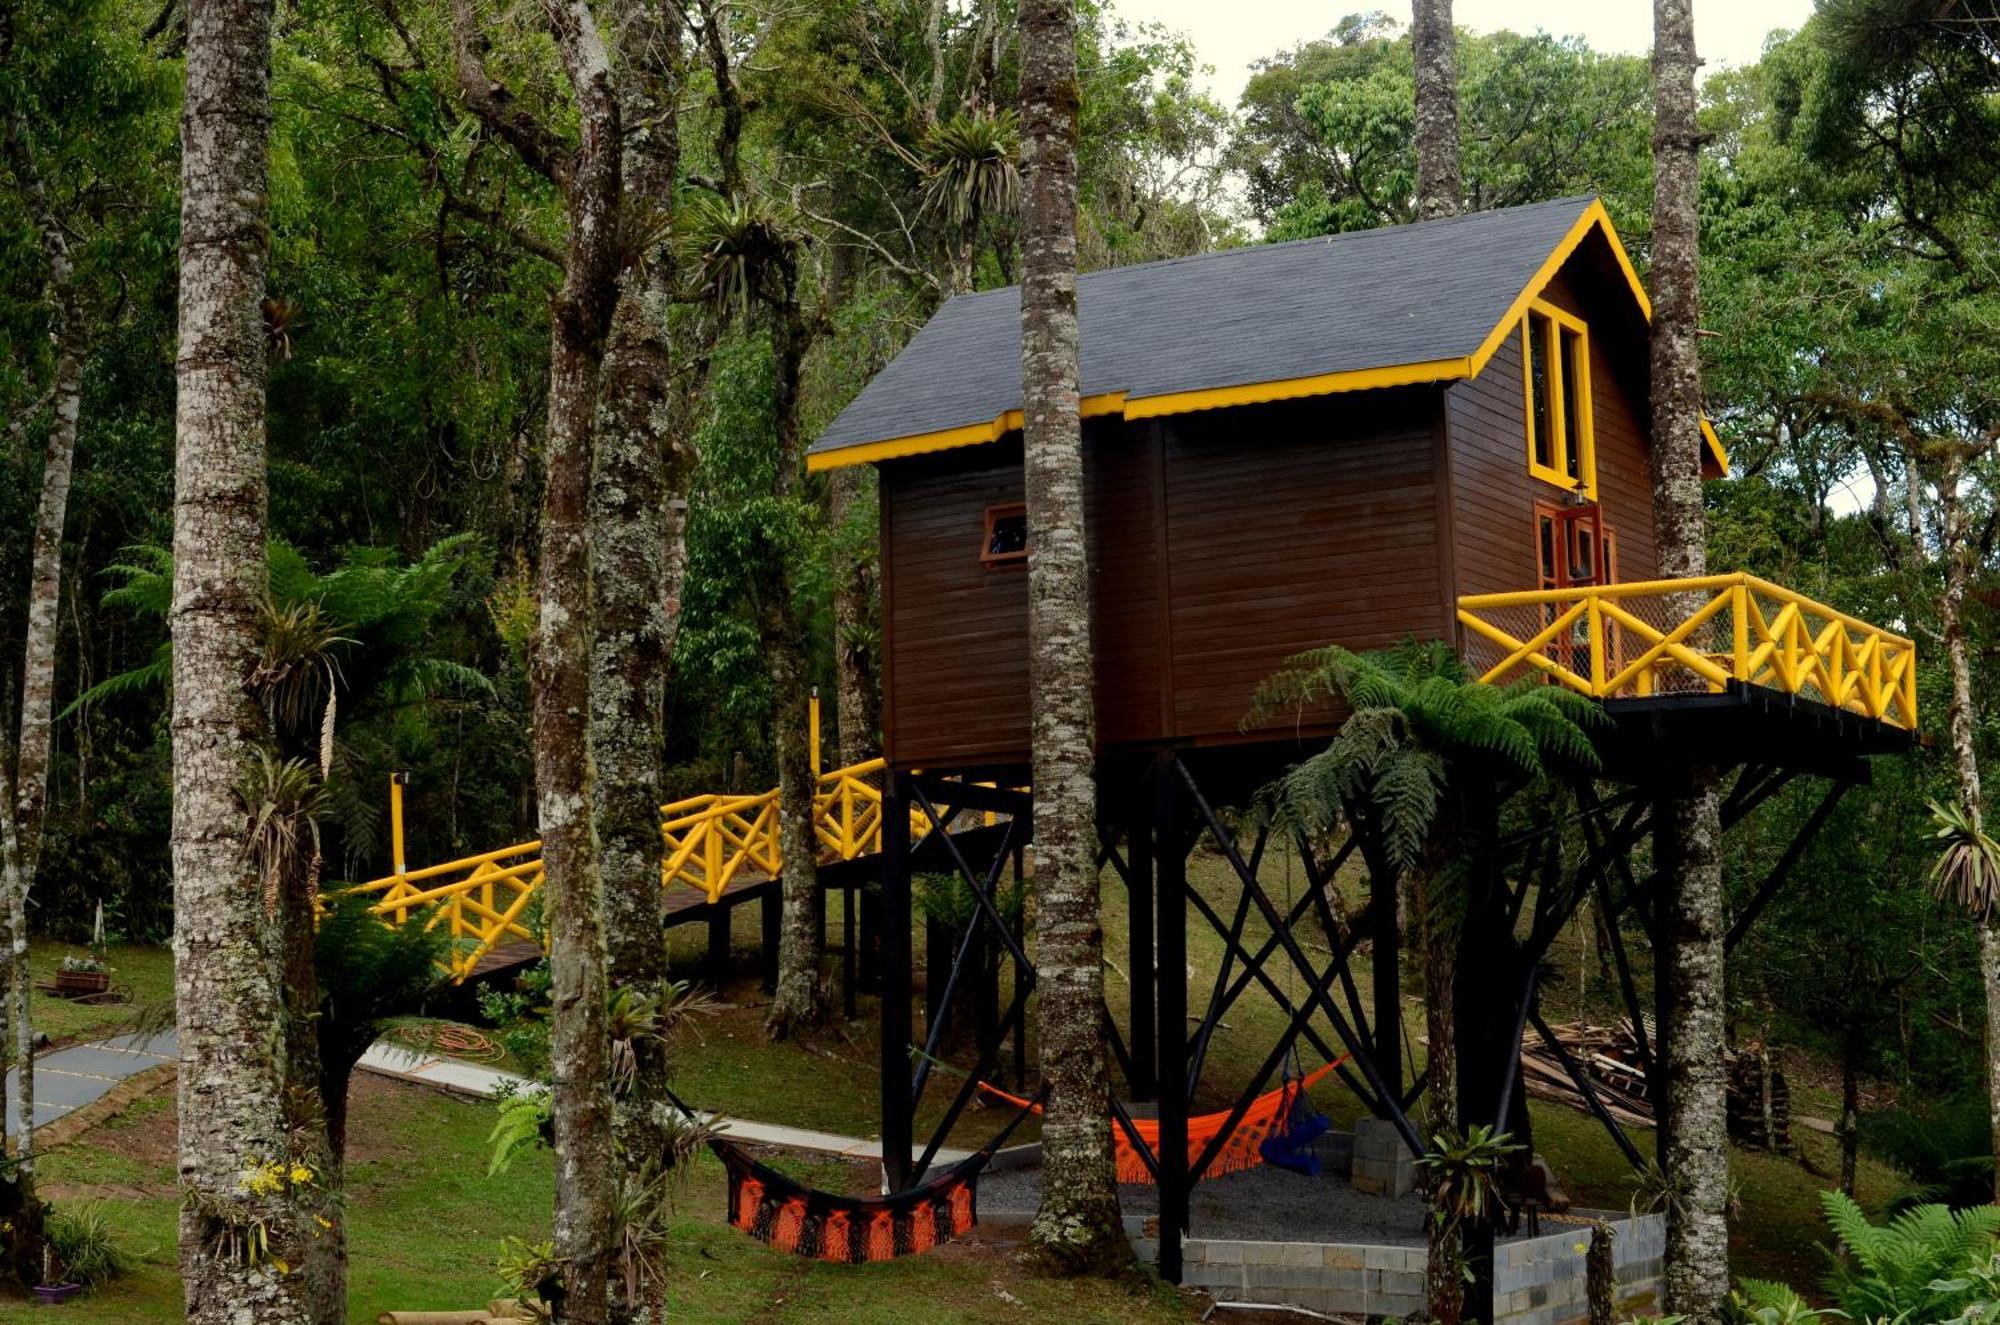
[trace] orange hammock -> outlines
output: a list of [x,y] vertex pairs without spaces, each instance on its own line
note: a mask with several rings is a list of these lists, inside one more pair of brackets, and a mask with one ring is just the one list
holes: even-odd
[[[1202,1176],[1217,1176],[1254,1167],[1264,1162],[1259,1147],[1266,1138],[1288,1129],[1297,1098],[1341,1066],[1349,1056],[1344,1054],[1340,1058],[1260,1096],[1251,1103]],[[1118,1183],[1152,1184],[1155,1179],[1121,1123],[1114,1121],[1112,1127]],[[1187,1164],[1191,1167],[1229,1121],[1228,1110],[1189,1117]],[[1160,1123],[1155,1119],[1132,1119],[1133,1129],[1156,1156],[1160,1148]],[[997,1097],[1040,1115],[1044,1108],[982,1081],[979,1088]]]

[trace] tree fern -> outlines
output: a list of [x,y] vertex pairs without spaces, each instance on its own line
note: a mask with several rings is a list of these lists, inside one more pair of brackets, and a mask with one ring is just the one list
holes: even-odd
[[1883,1225],[1872,1224],[1855,1200],[1838,1191],[1821,1192],[1822,1207],[1841,1250],[1825,1287],[1844,1312],[1857,1320],[1904,1319],[1941,1322],[1963,1314],[1979,1291],[1974,1271],[1992,1261],[2000,1228],[2000,1207],[1984,1206],[1957,1211],[1939,1204],[1915,1206],[1896,1215]]

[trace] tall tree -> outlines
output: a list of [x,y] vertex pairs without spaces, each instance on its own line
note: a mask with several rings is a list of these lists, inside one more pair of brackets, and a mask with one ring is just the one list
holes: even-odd
[[604,900],[595,823],[591,733],[593,620],[590,512],[598,389],[620,272],[621,109],[596,15],[587,0],[549,5],[549,21],[575,101],[579,134],[563,180],[568,219],[563,276],[552,315],[546,470],[538,575],[538,620],[532,665],[537,804],[547,888],[551,961],[553,1106],[557,1168],[554,1250],[565,1281],[554,1308],[557,1320],[595,1325],[608,1321],[616,1185],[606,1012],[608,992]]
[[1068,1272],[1105,1272],[1129,1262],[1116,1189],[1110,1131],[1110,1083],[1103,1038],[1103,952],[1096,850],[1095,743],[1079,382],[1077,294],[1077,144],[1079,105],[1074,0],[1028,0],[1019,10],[1021,57],[1020,96],[1025,193],[1022,221],[1021,329],[1025,488],[1029,543],[1029,613],[1033,783],[1035,799],[1035,930],[1039,1004],[1039,1065],[1048,1096],[1043,1132],[1043,1178],[1031,1241],[1046,1263]]
[[1459,161],[1456,41],[1451,0],[1413,0],[1412,44],[1415,69],[1416,144],[1418,160],[1417,215],[1422,221],[1452,215],[1458,210],[1461,185]]
[[[47,804],[55,692],[57,614],[60,605],[64,536],[90,331],[67,232],[50,199],[37,158],[27,117],[17,104],[0,127],[0,141],[17,190],[36,229],[47,268],[45,286],[53,323],[55,351],[51,381],[35,408],[49,412],[40,491],[34,527],[21,671],[21,695],[11,759],[0,755],[0,948],[5,971],[5,1022],[12,1027],[17,1086],[15,1159],[8,1176],[5,1216],[19,1269],[29,1274],[38,1269],[40,1214],[34,1183],[34,1030],[31,1012],[31,977],[27,960],[27,906],[39,862]],[[0,17],[0,63],[10,56],[14,35],[11,10]],[[28,417],[13,419],[9,432],[25,436]]]
[[[1408,918],[1422,961],[1426,1038],[1426,1121],[1430,1136],[1455,1136],[1462,1128],[1457,1106],[1457,1037],[1453,1009],[1462,898],[1443,896],[1441,869],[1404,870]],[[1418,165],[1417,218],[1427,220],[1452,216],[1458,211],[1461,188],[1455,28],[1450,0],[1414,0],[1412,43],[1415,68],[1415,116]],[[1455,1229],[1434,1215],[1430,1223],[1431,1243],[1429,1294],[1431,1315],[1443,1325],[1456,1325],[1461,1306],[1460,1257]]]
[[[1666,1079],[1663,1166],[1671,1179],[1665,1274],[1668,1308],[1698,1325],[1717,1322],[1728,1295],[1728,1162],[1724,1051],[1724,909],[1716,774],[1696,766],[1663,789],[1656,810],[1655,856],[1666,898],[1666,951],[1658,978],[1666,980],[1665,1023],[1659,1028]],[[1654,292],[1651,356],[1654,509],[1660,574],[1666,577],[1698,576],[1705,572],[1706,534],[1701,485],[1702,405],[1697,347],[1698,131],[1692,0],[1655,0],[1652,277]]]
[[[640,5],[625,17],[617,32],[622,124],[626,125],[623,203],[654,238],[647,252],[624,269],[605,351],[591,507],[595,615],[591,740],[597,778],[594,808],[601,852],[610,979],[642,1024],[627,1028],[631,1071],[622,1079],[616,1118],[627,1201],[654,1190],[668,1161],[673,1119],[667,1088],[667,1046],[655,1022],[669,996],[659,872],[664,710],[676,593],[672,501],[686,492],[686,454],[674,435],[668,329],[677,269],[667,236],[680,153],[678,105],[684,74],[683,25],[662,6]],[[664,1283],[652,1275],[646,1284],[626,1284],[627,1305],[665,1316]]]
[[261,311],[268,255],[267,194],[272,6],[269,0],[189,0],[187,15],[182,165],[172,671],[174,925],[179,1042],[180,1260],[189,1323],[223,1325],[249,1318],[285,1325],[306,1320],[298,1282],[280,1264],[297,1259],[305,1237],[299,1210],[288,1188],[255,1181],[254,1174],[289,1171],[281,1023],[269,1013],[283,1002],[273,927],[250,851],[250,823],[237,789],[265,725],[250,684],[260,651],[260,609],[266,590],[265,330]]

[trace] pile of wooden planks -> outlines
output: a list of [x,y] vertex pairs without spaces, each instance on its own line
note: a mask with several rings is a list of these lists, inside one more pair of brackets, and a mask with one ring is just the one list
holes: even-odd
[[[1655,1121],[1636,1044],[1628,1025],[1608,1026],[1575,1022],[1550,1025],[1550,1030],[1571,1059],[1580,1067],[1606,1111],[1623,1126],[1651,1128]],[[1588,1106],[1567,1068],[1532,1028],[1523,1035],[1522,1068],[1524,1087],[1530,1095],[1588,1112]]]
[[[1653,1128],[1654,1116],[1637,1046],[1628,1023],[1609,1027],[1576,1021],[1549,1027],[1572,1061],[1581,1068],[1606,1111],[1624,1127]],[[1772,1064],[1768,1054],[1750,1047],[1728,1052],[1728,1133],[1739,1143],[1780,1154],[1792,1154],[1789,1125],[1789,1089],[1783,1073]],[[1522,1038],[1522,1072],[1527,1093],[1586,1112],[1589,1108],[1566,1066],[1532,1028]]]

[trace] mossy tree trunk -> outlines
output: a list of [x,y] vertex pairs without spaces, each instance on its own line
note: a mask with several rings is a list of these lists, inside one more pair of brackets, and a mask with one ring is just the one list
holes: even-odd
[[1103,1036],[1103,946],[1096,861],[1093,684],[1079,387],[1079,342],[1076,295],[1077,130],[1080,99],[1073,0],[1028,0],[1020,6],[1022,156],[1025,169],[1021,298],[1025,476],[1029,547],[1029,610],[1035,869],[1035,926],[1040,1070],[1048,1095],[1043,1124],[1041,1197],[1030,1238],[1042,1261],[1060,1272],[1115,1273],[1131,1261],[1117,1196],[1110,1130],[1110,1080]]
[[1455,27],[1451,0],[1413,0],[1412,38],[1416,91],[1416,140],[1418,159],[1418,219],[1431,220],[1456,214],[1461,193]]
[[[299,1276],[280,1272],[271,1258],[296,1263],[305,1241],[299,1209],[285,1195],[257,1191],[244,1176],[290,1160],[283,1096],[285,1053],[277,934],[250,851],[250,822],[238,792],[246,761],[267,735],[249,683],[260,652],[260,606],[266,590],[266,351],[260,306],[266,290],[271,0],[190,0],[187,11],[182,167],[172,641],[174,943],[180,1062],[178,1086],[181,1271],[190,1325],[302,1324],[307,1318]],[[243,1235],[260,1225],[268,1239],[268,1257],[245,1254]]]
[[[628,14],[617,34],[621,117],[625,126],[624,206],[649,218],[660,240],[623,271],[604,356],[591,502],[594,627],[591,732],[610,985],[660,1011],[668,987],[660,864],[664,708],[678,585],[675,504],[684,507],[692,468],[675,432],[668,322],[677,273],[666,234],[679,158],[678,103],[683,81],[683,36],[680,22],[652,6]],[[667,1091],[667,1046],[656,1025],[632,1027],[630,1075],[620,1083],[613,1116],[626,1196],[655,1191],[670,1159],[672,1107]],[[665,1282],[624,1283],[614,1313],[666,1318]]]
[[[1724,923],[1719,810],[1714,771],[1697,766],[1664,787],[1655,809],[1655,853],[1664,891],[1666,943],[1655,978],[1666,981],[1665,1017],[1659,1028],[1667,1094],[1662,1102],[1665,1166],[1673,1194],[1668,1208],[1665,1283],[1668,1309],[1699,1325],[1718,1321],[1728,1294],[1728,1164],[1724,1059]],[[1656,114],[1653,145],[1655,175],[1651,376],[1653,419],[1653,487],[1660,574],[1665,577],[1697,576],[1705,571],[1705,523],[1701,490],[1702,408],[1698,358],[1697,205],[1699,134],[1696,119],[1696,69],[1691,0],[1655,0],[1655,42],[1652,71]]]
[[[47,428],[40,493],[34,529],[22,651],[21,694],[11,761],[0,756],[0,922],[0,993],[12,1034],[12,1059],[18,1075],[14,1164],[0,1187],[0,1215],[13,1231],[9,1241],[20,1277],[39,1274],[41,1213],[34,1182],[34,1029],[31,1011],[27,908],[38,866],[47,802],[55,688],[56,642],[65,527],[90,332],[65,228],[52,203],[40,172],[26,116],[17,108],[0,128],[6,158],[18,192],[38,233],[47,267],[45,286],[53,319],[54,371],[46,396]],[[11,29],[0,33],[0,61],[12,39]],[[0,1086],[0,1112],[4,1112],[4,1086]]]

